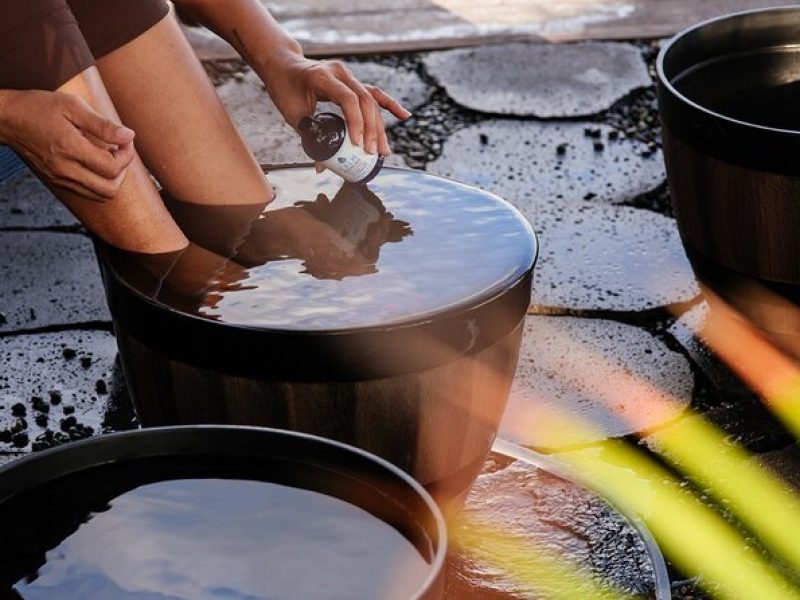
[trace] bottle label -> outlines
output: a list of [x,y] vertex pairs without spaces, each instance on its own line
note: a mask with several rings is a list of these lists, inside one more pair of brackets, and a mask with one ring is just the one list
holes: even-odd
[[364,199],[356,196],[337,197],[330,206],[330,212],[326,220],[341,236],[357,246],[366,239],[370,226],[378,222],[381,216],[380,212]]
[[326,168],[337,174],[347,181],[353,183],[359,182],[366,178],[374,169],[380,157],[378,154],[371,155],[367,153],[360,147],[353,144],[350,139],[349,134],[345,131],[345,136],[341,146],[334,156],[323,162]]

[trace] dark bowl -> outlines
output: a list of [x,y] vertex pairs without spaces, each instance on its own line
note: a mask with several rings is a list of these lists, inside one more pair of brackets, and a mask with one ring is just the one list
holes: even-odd
[[[372,211],[388,222],[403,224],[388,244],[363,251],[372,261],[356,275],[338,277],[332,268],[312,278],[308,270],[297,273],[297,286],[310,291],[298,301],[319,305],[319,294],[339,303],[329,323],[319,318],[310,326],[284,319],[280,311],[273,311],[274,323],[240,323],[195,312],[147,295],[129,283],[110,249],[99,246],[99,257],[123,366],[139,417],[145,426],[205,423],[255,425],[306,432],[357,446],[391,461],[421,482],[443,506],[453,500],[457,506],[481,469],[502,418],[515,371],[538,247],[532,228],[516,209],[494,195],[422,172],[385,168],[370,186],[347,196],[332,179],[314,175],[311,167],[273,169],[270,180],[278,183],[278,205],[283,187],[299,186],[308,201],[281,214],[303,211],[329,219],[330,227],[339,227],[348,201],[355,209],[348,218]],[[283,274],[272,269],[299,264],[286,258],[287,251],[308,258],[301,247],[268,252],[250,239],[237,247],[257,246],[269,259],[250,273],[266,282]],[[348,308],[365,302],[378,314],[388,305],[400,307],[377,317]],[[268,219],[285,208],[272,204],[252,228],[269,227]],[[248,292],[235,291],[222,299],[244,305]],[[173,213],[186,232],[193,229],[173,207]],[[442,277],[437,270],[443,263],[449,265]],[[351,231],[368,230],[345,223]],[[452,291],[462,284],[463,295]],[[417,299],[421,305],[407,309]]]
[[[789,334],[789,338],[800,333],[800,318],[785,307],[800,301],[800,160],[800,31],[800,6],[743,12],[708,21],[680,33],[662,48],[658,61],[658,89],[667,171],[673,206],[686,252],[700,281],[769,333]],[[792,345],[800,351],[800,337]]]
[[[152,429],[109,435],[56,448],[15,461],[0,470],[0,527],[3,532],[3,543],[0,547],[0,597],[16,597],[10,588],[42,567],[53,555],[53,549],[111,507],[115,499],[142,486],[162,482],[195,480],[265,482],[335,498],[362,509],[366,518],[386,523],[408,540],[426,563],[426,574],[411,598],[440,598],[442,587],[442,572],[448,539],[443,518],[434,501],[417,482],[388,462],[353,447],[307,435],[285,431],[240,427],[197,426]],[[183,518],[162,523],[167,532]],[[121,551],[112,542],[102,552]],[[126,542],[147,544],[147,540],[125,538]],[[264,594],[288,591],[264,589]],[[236,496],[231,494],[231,507],[236,506]],[[329,591],[335,597],[335,585]],[[305,574],[313,579],[314,571]],[[380,554],[380,547],[371,550]]]

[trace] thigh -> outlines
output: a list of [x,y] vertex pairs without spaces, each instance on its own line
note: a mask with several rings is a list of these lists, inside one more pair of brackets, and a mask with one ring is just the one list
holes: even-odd
[[97,64],[106,86],[124,123],[136,131],[136,146],[144,162],[171,195],[186,202],[201,204],[250,204],[261,203],[271,198],[271,191],[256,161],[242,139],[224,108],[207,76],[172,15],[168,15],[141,35],[97,60]]
[[95,59],[99,59],[120,47],[130,42],[154,26],[168,14],[169,10],[166,0],[66,0]]
[[93,56],[75,18],[65,0],[4,0],[0,5],[2,16],[0,20],[0,89],[32,90],[32,89],[53,91],[94,64]]

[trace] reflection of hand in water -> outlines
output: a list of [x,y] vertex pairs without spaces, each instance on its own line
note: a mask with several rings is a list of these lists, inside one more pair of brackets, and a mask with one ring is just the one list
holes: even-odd
[[247,239],[241,246],[235,260],[243,264],[254,266],[273,261],[293,258],[303,260],[306,272],[319,279],[338,279],[378,272],[376,267],[382,245],[388,242],[398,242],[412,233],[409,224],[395,219],[386,209],[380,199],[365,186],[345,184],[331,201],[321,193],[314,202],[303,202],[291,207],[264,212],[259,221],[255,223]]

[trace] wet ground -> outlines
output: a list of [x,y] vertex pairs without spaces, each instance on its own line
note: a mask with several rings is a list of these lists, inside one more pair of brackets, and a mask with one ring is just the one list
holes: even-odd
[[[605,436],[622,438],[650,453],[660,451],[651,438],[639,439],[626,414],[639,408],[637,392],[644,385],[660,394],[637,423],[651,434],[681,423],[684,408],[691,406],[796,486],[800,457],[794,442],[757,399],[691,332],[706,310],[680,244],[666,188],[652,75],[657,44],[612,44],[578,45],[565,54],[532,46],[469,50],[470,60],[481,68],[462,73],[463,51],[352,58],[347,62],[361,78],[383,86],[413,110],[415,116],[406,123],[389,123],[395,153],[392,162],[464,180],[499,194],[520,208],[540,235],[542,247],[520,367],[501,436],[557,456],[562,452],[591,449]],[[29,174],[20,174],[0,187],[0,399],[0,464],[37,450],[83,437],[136,427],[118,359],[91,244],[76,221]],[[478,483],[468,510],[508,517],[528,533],[539,532],[549,544],[632,592],[652,595],[652,573],[636,534],[619,516],[585,490],[530,467],[494,457]],[[260,161],[280,163],[303,159],[295,134],[281,122],[255,77],[233,61],[208,66],[222,97]],[[512,585],[496,569],[464,554],[455,558],[450,596],[463,598],[470,589],[480,598],[538,597],[535,593]],[[565,408],[596,423],[592,434],[546,427],[549,408]],[[675,598],[698,598],[694,584],[673,570]],[[510,86],[521,64],[542,65],[525,73],[524,86]],[[612,389],[615,402],[610,411],[599,389]],[[586,97],[595,87],[603,92]]]

